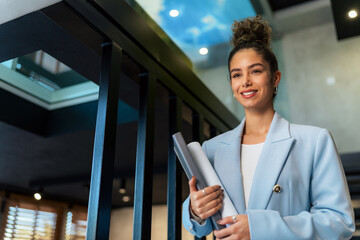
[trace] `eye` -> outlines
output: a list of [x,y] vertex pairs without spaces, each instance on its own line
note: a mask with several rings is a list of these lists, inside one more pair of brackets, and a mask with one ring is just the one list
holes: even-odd
[[232,78],[236,78],[241,77],[241,74],[237,73],[236,73],[232,75]]
[[261,73],[263,71],[259,69],[255,69],[251,72],[254,74]]

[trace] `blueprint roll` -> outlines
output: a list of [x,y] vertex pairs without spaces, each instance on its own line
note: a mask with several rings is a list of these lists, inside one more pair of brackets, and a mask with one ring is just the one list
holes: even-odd
[[204,178],[204,180],[208,186],[219,185],[220,185],[223,190],[224,188],[224,193],[223,206],[221,210],[220,211],[222,218],[230,216],[237,215],[238,214],[233,204],[223,186],[215,171],[212,166],[207,157],[201,146],[198,142],[192,142],[187,145],[187,146],[190,153],[199,171],[202,175]]

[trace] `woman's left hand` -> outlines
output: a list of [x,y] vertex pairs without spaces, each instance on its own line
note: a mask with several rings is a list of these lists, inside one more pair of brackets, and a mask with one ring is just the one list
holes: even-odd
[[235,224],[233,218],[234,217],[226,217],[217,222],[221,225],[231,224],[230,226],[219,231],[215,230],[214,233],[216,240],[250,240],[250,235],[249,224],[247,215],[238,215],[237,214]]

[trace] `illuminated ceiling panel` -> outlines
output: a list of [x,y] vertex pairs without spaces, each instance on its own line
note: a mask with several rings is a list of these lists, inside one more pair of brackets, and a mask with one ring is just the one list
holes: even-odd
[[[151,1],[145,0],[136,0],[138,3],[156,22],[169,36],[185,53],[193,62],[201,61],[206,57],[199,54],[199,49],[202,47],[210,48],[212,46],[229,42],[231,37],[231,26],[234,20],[236,20],[256,15],[255,11],[249,0],[217,0],[201,1],[185,0],[181,1],[175,0],[155,0]],[[169,15],[172,10],[178,10],[178,16],[174,17]],[[171,12],[176,15],[176,12]]]
[[67,66],[43,51],[41,50],[13,59],[0,63],[0,87],[42,107],[49,110],[52,110],[91,101],[97,100],[99,88],[96,84],[90,81]]

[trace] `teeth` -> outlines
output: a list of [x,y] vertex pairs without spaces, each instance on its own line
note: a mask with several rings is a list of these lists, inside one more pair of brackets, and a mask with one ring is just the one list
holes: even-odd
[[255,91],[250,92],[242,93],[242,94],[246,96],[247,95],[249,95],[255,93]]

